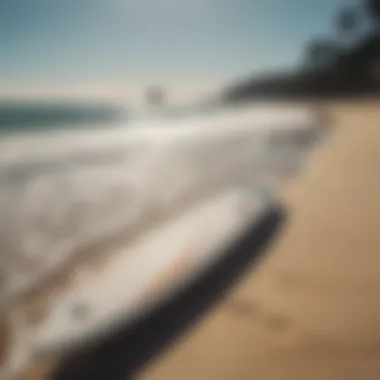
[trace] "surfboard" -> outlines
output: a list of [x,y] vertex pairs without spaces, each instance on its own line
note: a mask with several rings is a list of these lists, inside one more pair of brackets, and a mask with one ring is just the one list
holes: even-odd
[[271,204],[271,200],[265,198],[253,188],[238,187],[225,190],[215,196],[205,198],[196,205],[164,223],[144,233],[142,237],[129,247],[121,247],[102,267],[100,271],[89,276],[84,272],[85,279],[79,288],[75,283],[68,287],[60,295],[56,302],[50,305],[50,310],[43,322],[33,334],[32,345],[37,352],[47,354],[63,352],[71,348],[80,346],[105,336],[119,325],[131,322],[198,277],[223,255],[225,247],[231,245],[248,226],[260,219]]

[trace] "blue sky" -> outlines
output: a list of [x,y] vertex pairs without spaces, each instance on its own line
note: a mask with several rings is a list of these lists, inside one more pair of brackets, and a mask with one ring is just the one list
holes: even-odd
[[129,87],[136,89],[151,83],[197,86],[220,84],[243,75],[294,65],[300,60],[303,47],[310,38],[328,35],[333,32],[334,15],[342,5],[355,3],[355,0],[97,0],[0,0],[0,84],[4,88],[72,87],[76,89],[82,85],[90,91],[96,87],[99,92]]

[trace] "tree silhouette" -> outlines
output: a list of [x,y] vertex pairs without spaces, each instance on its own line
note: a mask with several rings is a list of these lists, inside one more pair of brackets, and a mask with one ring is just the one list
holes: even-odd
[[333,65],[339,56],[340,50],[336,44],[331,41],[323,40],[315,40],[310,43],[306,49],[305,65],[307,70],[318,71],[316,72],[322,71],[327,69]]
[[371,17],[378,23],[380,23],[380,0],[366,0],[366,7]]
[[356,9],[352,7],[353,8],[345,8],[338,13],[336,21],[336,28],[340,34],[342,39],[347,43],[350,43],[355,36],[359,22],[359,17]]
[[[301,64],[292,71],[251,78],[244,82],[236,85],[229,90],[225,91],[225,98],[234,100],[245,99],[260,96],[296,96],[315,95],[330,96],[355,95],[368,93],[375,94],[380,94],[380,0],[362,0],[358,6],[342,8],[336,16],[335,31],[339,34],[339,38],[335,35],[326,36],[325,38],[312,40],[305,48]],[[373,20],[373,26],[368,31],[366,21]]]

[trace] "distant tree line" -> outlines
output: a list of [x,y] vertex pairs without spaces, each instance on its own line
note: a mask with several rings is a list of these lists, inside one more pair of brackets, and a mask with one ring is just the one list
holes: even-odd
[[339,96],[375,93],[380,95],[380,0],[364,0],[356,7],[344,8],[337,15],[335,25],[335,33],[330,37],[323,39],[315,39],[306,46],[300,65],[291,72],[266,75],[249,79],[227,88],[222,97],[228,101],[235,101],[247,99],[254,97],[315,96]]

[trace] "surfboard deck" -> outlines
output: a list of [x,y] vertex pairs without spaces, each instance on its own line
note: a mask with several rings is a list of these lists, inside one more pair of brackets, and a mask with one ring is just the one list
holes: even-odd
[[235,187],[199,202],[196,206],[167,221],[164,225],[153,228],[129,247],[120,247],[98,272],[90,274],[86,271],[77,273],[78,281],[65,289],[49,307],[51,311],[46,314],[44,320],[33,333],[31,339],[34,350],[43,354],[55,354],[106,336],[118,326],[134,320],[191,282],[216,261],[221,259],[224,247],[232,244],[246,228],[247,224],[259,220],[271,205],[272,200],[264,198],[263,194],[253,188],[243,187]]

